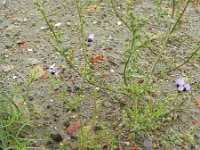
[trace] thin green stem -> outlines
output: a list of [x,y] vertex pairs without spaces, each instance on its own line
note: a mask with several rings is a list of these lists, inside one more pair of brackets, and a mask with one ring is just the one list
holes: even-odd
[[172,0],[172,9],[171,18],[175,17],[174,16],[175,10],[175,0]]
[[169,37],[170,36],[172,32],[174,32],[175,29],[180,21],[180,20],[185,12],[187,7],[188,7],[188,5],[190,2],[190,0],[188,0],[187,3],[184,8],[182,12],[179,16],[175,23],[167,33],[166,38],[165,36],[164,42],[159,54],[156,58],[155,62],[151,71],[151,74],[152,76],[156,68],[158,63],[162,57],[162,55],[164,51],[168,41]]
[[48,20],[48,17],[43,9],[43,8],[39,0],[37,0],[36,5],[37,5],[39,10],[42,14],[43,18],[48,26],[51,32],[56,40],[57,43],[61,43],[61,41],[56,34],[53,28],[53,27]]
[[[125,64],[124,71],[123,72],[124,78],[124,82],[127,87],[127,73],[126,75],[128,65],[132,56],[132,55],[135,51],[135,50],[132,52],[130,52],[127,60]],[[133,35],[132,39],[131,46],[130,50],[132,51],[134,46],[134,40],[135,42],[134,37]]]
[[124,19],[120,16],[114,3],[113,0],[110,0],[111,4],[115,14],[126,27],[132,32],[132,29]]
[[173,68],[168,70],[167,74],[168,74],[173,71],[176,70],[184,65],[189,62],[192,57],[196,55],[194,54],[198,54],[197,53],[200,49],[200,42],[197,44],[199,44],[197,48],[196,47],[196,51],[195,49],[194,51],[184,62]]
[[78,0],[76,0],[76,6],[78,13],[80,25],[81,40],[81,47],[84,52],[86,50],[83,50],[87,48],[86,47],[84,40],[85,42],[84,34],[83,19],[83,15],[82,17],[81,10],[82,12],[80,5],[80,1]]

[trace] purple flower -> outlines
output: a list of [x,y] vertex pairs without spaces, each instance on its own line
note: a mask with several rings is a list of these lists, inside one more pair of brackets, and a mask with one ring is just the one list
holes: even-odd
[[185,91],[189,91],[190,89],[190,84],[185,84],[184,87],[183,91],[184,90]]
[[178,89],[178,92],[183,92],[191,90],[190,89],[190,84],[184,84],[184,79],[182,78],[180,78],[176,80],[176,85]]
[[53,64],[48,68],[51,68],[46,71],[51,74],[56,74],[54,73],[58,72],[58,70],[55,66],[57,65],[55,63]]
[[57,68],[51,68],[46,71],[51,74],[55,74],[58,70]]
[[177,87],[183,86],[184,84],[184,79],[182,78],[180,78],[176,80],[176,83]]
[[91,44],[94,40],[94,34],[90,34],[87,39],[88,45],[89,46],[91,46]]

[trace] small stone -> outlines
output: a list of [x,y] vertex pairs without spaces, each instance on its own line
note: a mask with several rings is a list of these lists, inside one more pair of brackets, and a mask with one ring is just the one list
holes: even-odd
[[27,49],[29,52],[33,52],[33,49],[29,48]]
[[31,101],[34,99],[33,96],[28,96],[28,100]]
[[105,107],[111,107],[112,105],[113,104],[107,101],[105,101],[104,104]]
[[58,27],[59,27],[63,24],[61,23],[57,23],[53,26]]
[[62,141],[63,139],[61,135],[62,134],[56,133],[51,133],[50,137],[54,140],[52,141],[58,142],[58,143]]
[[44,26],[40,27],[41,30],[45,30],[48,29],[48,26]]
[[151,146],[151,141],[150,141],[146,139],[145,138],[143,145],[145,148],[150,148]]
[[122,23],[123,22],[118,21],[117,24],[118,25],[120,26]]
[[63,122],[63,125],[66,129],[70,124],[70,120],[66,120]]
[[0,71],[6,73],[10,72],[14,67],[9,65],[3,65],[0,67]]
[[78,139],[77,136],[72,135],[70,136],[71,140],[77,141],[76,140]]
[[112,69],[110,69],[110,72],[112,73],[116,72]]
[[122,142],[123,145],[130,146],[130,142]]
[[67,88],[67,92],[72,92],[72,89],[69,85]]
[[67,26],[71,26],[71,22],[67,22],[67,24],[66,22]]
[[47,109],[50,109],[51,107],[51,105],[47,105]]
[[14,80],[18,77],[14,75],[13,78]]
[[96,124],[93,128],[94,133],[96,131],[102,130],[102,127],[97,125]]
[[121,105],[122,104],[125,105],[126,103],[126,99],[125,98],[121,98],[119,101]]
[[54,112],[53,116],[55,117],[59,117],[61,115],[57,112]]
[[27,58],[28,63],[31,65],[36,65],[40,63],[38,59],[34,58]]
[[73,89],[73,93],[74,92],[80,91],[81,88],[79,87],[81,86],[75,85]]

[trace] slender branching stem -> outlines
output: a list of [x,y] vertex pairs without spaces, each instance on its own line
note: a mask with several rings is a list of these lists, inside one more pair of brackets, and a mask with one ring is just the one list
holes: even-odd
[[175,23],[170,29],[167,33],[165,38],[164,39],[163,45],[157,57],[156,58],[155,62],[151,71],[151,74],[152,76],[156,68],[158,63],[162,57],[162,55],[164,51],[168,41],[169,37],[170,36],[173,31],[174,33],[174,31],[181,19],[186,10],[186,7],[187,9],[189,2],[190,4],[190,0],[188,0],[187,3],[179,16]]
[[172,9],[171,18],[175,17],[174,16],[175,10],[175,4],[176,6],[175,0],[172,0]]
[[41,2],[38,0],[36,1],[36,5],[37,5],[39,10],[42,14],[43,18],[48,26],[55,39],[57,43],[61,43],[61,41],[56,34],[54,30],[52,25],[49,23],[48,18],[48,17],[43,9]]
[[132,29],[128,24],[120,15],[118,12],[116,7],[113,1],[114,0],[110,0],[111,4],[115,14],[126,27],[132,32]]
[[168,74],[173,71],[178,69],[190,61],[191,57],[192,59],[194,55],[195,56],[200,49],[200,42],[199,42],[197,47],[193,52],[184,62],[173,68],[168,70],[167,73]]
[[124,78],[124,82],[126,86],[128,85],[127,82],[127,73],[126,75],[128,65],[132,56],[132,55],[135,51],[134,49],[134,51],[133,50],[134,46],[134,40],[135,42],[134,38],[135,38],[133,34],[132,36],[132,40],[130,50],[131,51],[133,51],[134,52],[132,52],[130,52],[128,58],[125,63],[124,71],[123,72]]

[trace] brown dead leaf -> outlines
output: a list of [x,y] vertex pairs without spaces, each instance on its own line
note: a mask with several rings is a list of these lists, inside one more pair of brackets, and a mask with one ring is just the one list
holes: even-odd
[[130,150],[137,150],[137,148],[133,146],[132,147],[131,145]]
[[108,74],[103,74],[102,73],[101,78],[105,80],[109,78],[111,76]]
[[48,75],[44,70],[42,66],[38,65],[36,66],[32,69],[31,69],[30,73],[34,78],[34,80],[38,80],[43,78],[47,78],[48,76]]
[[102,54],[98,54],[93,56],[90,58],[90,61],[94,63],[94,62],[103,61],[104,60],[104,56]]
[[199,108],[200,108],[200,100],[196,100],[195,103],[196,103],[196,107]]
[[194,125],[198,125],[196,126],[200,125],[200,120],[194,119],[193,121],[192,119],[192,124]]
[[25,41],[19,40],[18,41],[17,39],[16,44],[25,44]]
[[23,49],[27,49],[27,45],[25,44],[20,44],[20,47]]
[[89,6],[87,10],[86,10],[88,14],[97,13],[101,11],[101,8],[95,5],[90,5],[92,6]]
[[161,34],[155,34],[151,36],[150,39],[152,41],[159,39],[161,36]]

